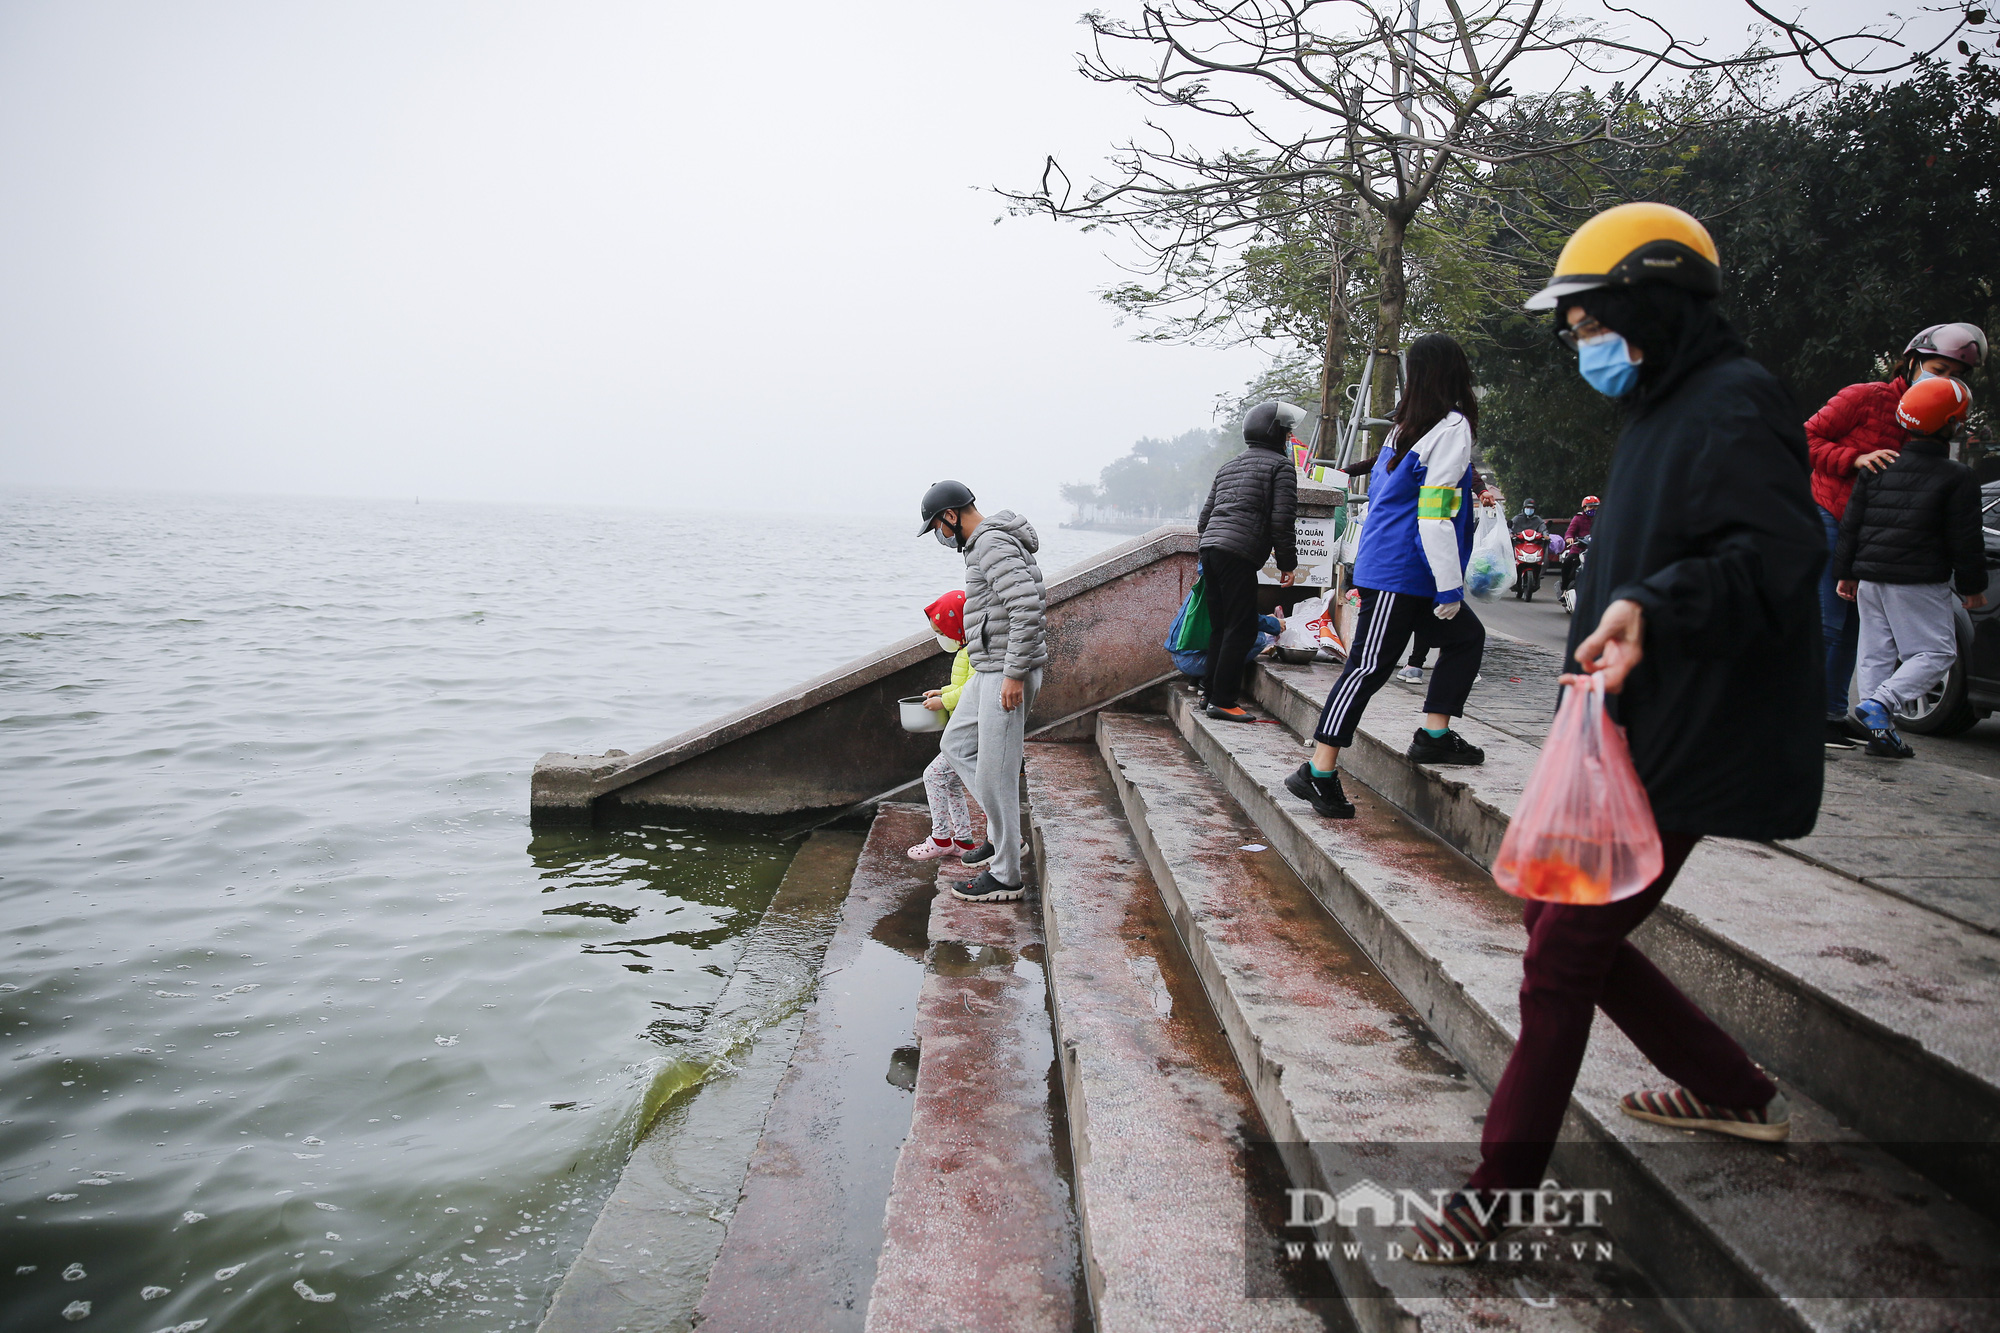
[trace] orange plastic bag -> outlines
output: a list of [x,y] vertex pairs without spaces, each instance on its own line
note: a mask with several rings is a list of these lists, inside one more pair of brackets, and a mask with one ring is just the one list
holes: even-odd
[[1632,762],[1623,729],[1606,715],[1602,676],[1590,676],[1586,685],[1568,687],[1493,866],[1494,880],[1507,892],[1527,899],[1581,905],[1601,905],[1635,895],[1656,880],[1663,867],[1662,845],[1649,802]]

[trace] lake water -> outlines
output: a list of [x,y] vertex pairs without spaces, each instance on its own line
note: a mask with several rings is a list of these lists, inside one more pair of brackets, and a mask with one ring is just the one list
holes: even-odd
[[[20,492],[0,494],[0,924],[0,1328],[104,1327],[125,1330],[532,1328],[576,1251],[644,1116],[701,1045],[703,1019],[788,862],[789,844],[685,825],[532,837],[526,821],[529,769],[544,750],[636,749],[917,630],[931,598],[962,583],[962,562],[900,520],[287,499]],[[1063,531],[1039,514],[1050,573],[1122,538]]]

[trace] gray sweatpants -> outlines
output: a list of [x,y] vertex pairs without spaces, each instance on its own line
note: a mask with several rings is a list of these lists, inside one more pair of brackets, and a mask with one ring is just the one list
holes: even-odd
[[1042,682],[1043,670],[1035,668],[1023,682],[1023,703],[1010,713],[1001,707],[1002,672],[975,672],[965,686],[941,740],[941,749],[986,815],[988,840],[996,850],[988,868],[993,876],[1011,887],[1023,883],[1020,862],[1021,826],[1019,797],[1026,720]]
[[1858,683],[1862,698],[1876,700],[1891,711],[1917,700],[1946,677],[1956,659],[1954,596],[1948,584],[1893,584],[1859,581],[1857,595],[1859,626]]

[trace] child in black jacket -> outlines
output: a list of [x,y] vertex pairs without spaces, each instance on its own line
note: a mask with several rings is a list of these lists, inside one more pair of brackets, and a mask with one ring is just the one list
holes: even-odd
[[1920,699],[1948,675],[1957,655],[1953,584],[1968,608],[1984,605],[1988,579],[1980,521],[1980,490],[1969,468],[1949,458],[1949,435],[1968,410],[1971,396],[1962,381],[1933,377],[1909,388],[1898,405],[1897,421],[1912,432],[1895,461],[1878,473],[1859,473],[1832,557],[1839,596],[1858,602],[1860,643],[1857,671],[1862,698],[1854,714],[1871,733],[1867,753],[1905,759],[1914,753],[1895,730],[1895,710]]

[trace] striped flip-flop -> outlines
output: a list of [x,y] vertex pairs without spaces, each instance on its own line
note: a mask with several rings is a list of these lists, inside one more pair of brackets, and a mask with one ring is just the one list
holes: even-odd
[[1433,1265],[1465,1265],[1487,1256],[1487,1247],[1507,1229],[1500,1222],[1506,1211],[1504,1200],[1497,1200],[1484,1221],[1465,1192],[1461,1191],[1451,1196],[1437,1221],[1425,1216],[1418,1216],[1404,1242],[1405,1254],[1414,1262]]
[[1676,1128],[1706,1130],[1759,1141],[1775,1142],[1787,1139],[1790,1131],[1789,1106],[1783,1094],[1776,1094],[1766,1106],[1753,1109],[1725,1108],[1706,1103],[1682,1087],[1668,1091],[1643,1091],[1625,1095],[1619,1103],[1625,1114],[1640,1120]]

